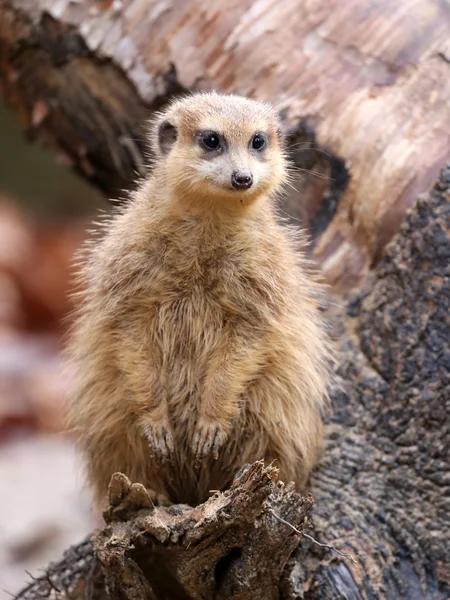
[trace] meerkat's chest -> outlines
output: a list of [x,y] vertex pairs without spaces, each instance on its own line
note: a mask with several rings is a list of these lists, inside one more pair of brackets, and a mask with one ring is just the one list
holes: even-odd
[[157,325],[160,335],[164,337],[167,345],[178,347],[181,345],[190,351],[197,352],[216,344],[226,324],[235,319],[244,317],[253,310],[252,305],[261,301],[255,297],[255,288],[250,290],[244,267],[238,257],[219,252],[212,254],[198,255],[193,259],[181,256],[179,261],[164,265],[166,272],[160,280],[160,287],[157,294],[162,300],[158,302]]
[[191,248],[187,247],[167,252],[160,264],[160,269],[156,283],[159,292],[176,311],[191,309],[195,312],[201,311],[209,314],[209,309],[214,307],[219,309],[225,299],[230,299],[238,293],[239,281],[244,268],[242,257],[221,247],[206,250],[195,245]]
[[275,293],[277,276],[273,269],[269,272],[264,262],[258,259],[258,255],[251,246],[227,240],[213,245],[192,239],[190,244],[183,243],[175,236],[166,242],[163,252],[155,252],[154,259],[149,262],[149,276],[145,278],[148,287],[137,301],[143,301],[143,295],[148,308],[146,321],[151,325],[158,345],[163,348],[170,348],[171,354],[191,352],[197,355],[216,345],[225,326],[237,319],[252,319],[263,326],[262,320],[268,315],[268,303]]
[[157,315],[160,331],[166,330],[166,334],[182,335],[186,339],[196,342],[202,338],[209,339],[219,334],[224,324],[239,312],[237,299],[239,294],[230,280],[226,286],[226,279],[215,271],[214,273],[206,270],[200,274],[198,273],[187,274],[182,278],[175,278],[166,282],[162,296],[162,301],[158,303]]

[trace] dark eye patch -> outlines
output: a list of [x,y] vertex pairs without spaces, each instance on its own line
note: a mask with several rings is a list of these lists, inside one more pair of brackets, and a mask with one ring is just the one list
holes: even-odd
[[214,132],[207,132],[202,134],[201,138],[201,142],[206,148],[210,150],[214,150],[218,148],[220,145],[220,140],[219,135]]
[[255,133],[250,141],[250,149],[259,152],[263,150],[267,145],[268,141],[267,135],[265,133],[261,132],[256,132],[258,133]]
[[197,132],[196,136],[198,140],[199,144],[206,152],[211,153],[218,153],[222,152],[225,148],[225,141],[222,135],[215,131],[211,130],[207,130],[203,131]]

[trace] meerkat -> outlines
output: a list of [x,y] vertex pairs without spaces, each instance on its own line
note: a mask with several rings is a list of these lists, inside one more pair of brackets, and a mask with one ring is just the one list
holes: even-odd
[[318,287],[307,271],[297,235],[277,217],[276,198],[288,174],[278,115],[271,106],[239,96],[201,92],[173,102],[156,120],[150,135],[155,157],[151,175],[140,183],[127,204],[106,222],[102,236],[89,249],[81,273],[82,289],[68,349],[74,372],[69,418],[87,462],[88,476],[100,504],[105,501],[111,476],[117,471],[176,502],[195,504],[206,500],[210,491],[226,488],[242,465],[263,458],[279,467],[281,480],[294,481],[301,490],[321,452],[323,437],[322,412],[327,400],[327,339],[316,303]]

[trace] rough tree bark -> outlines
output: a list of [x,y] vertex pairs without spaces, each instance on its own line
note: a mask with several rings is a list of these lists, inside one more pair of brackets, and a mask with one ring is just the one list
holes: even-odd
[[228,492],[215,495],[200,507],[153,508],[144,489],[116,475],[111,488],[111,504],[103,530],[48,570],[48,574],[31,584],[19,597],[31,600],[49,596],[54,585],[64,598],[105,598],[105,578],[112,597],[123,599],[185,600],[216,599],[349,600],[443,600],[449,598],[450,496],[450,209],[450,164],[428,196],[419,197],[374,273],[374,281],[343,309],[331,304],[328,311],[340,348],[332,396],[333,410],[324,462],[312,477],[314,536],[321,543],[331,542],[340,551],[352,554],[357,562],[321,547],[303,534],[308,532],[312,501],[277,483],[273,468],[264,469],[257,463],[241,474]]
[[[114,197],[133,180],[135,170],[145,171],[142,123],[172,95],[186,90],[218,88],[276,102],[283,114],[296,146],[297,166],[318,172],[319,178],[300,174],[285,209],[299,218],[318,238],[315,252],[328,279],[344,288],[356,284],[369,266],[378,260],[385,244],[398,229],[407,206],[436,178],[438,169],[450,156],[450,44],[450,5],[442,0],[307,0],[228,0],[220,5],[204,0],[0,0],[0,75],[4,93],[32,135],[41,134],[65,160]],[[346,193],[338,200],[347,183],[347,169],[350,176]]]

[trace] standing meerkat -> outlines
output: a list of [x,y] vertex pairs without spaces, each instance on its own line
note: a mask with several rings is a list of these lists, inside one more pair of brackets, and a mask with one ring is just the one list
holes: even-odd
[[88,475],[99,502],[104,502],[111,476],[117,471],[176,502],[197,503],[207,499],[209,491],[225,488],[243,464],[262,458],[279,466],[281,478],[302,488],[320,454],[323,439],[322,410],[326,401],[327,377],[327,341],[316,305],[317,286],[308,275],[294,233],[278,222],[274,200],[287,176],[278,118],[272,107],[237,95],[196,94],[174,102],[156,121],[151,138],[156,156],[152,174],[141,182],[128,203],[105,224],[103,237],[90,248],[81,275],[83,285],[69,347],[74,377],[68,420],[87,459]]

